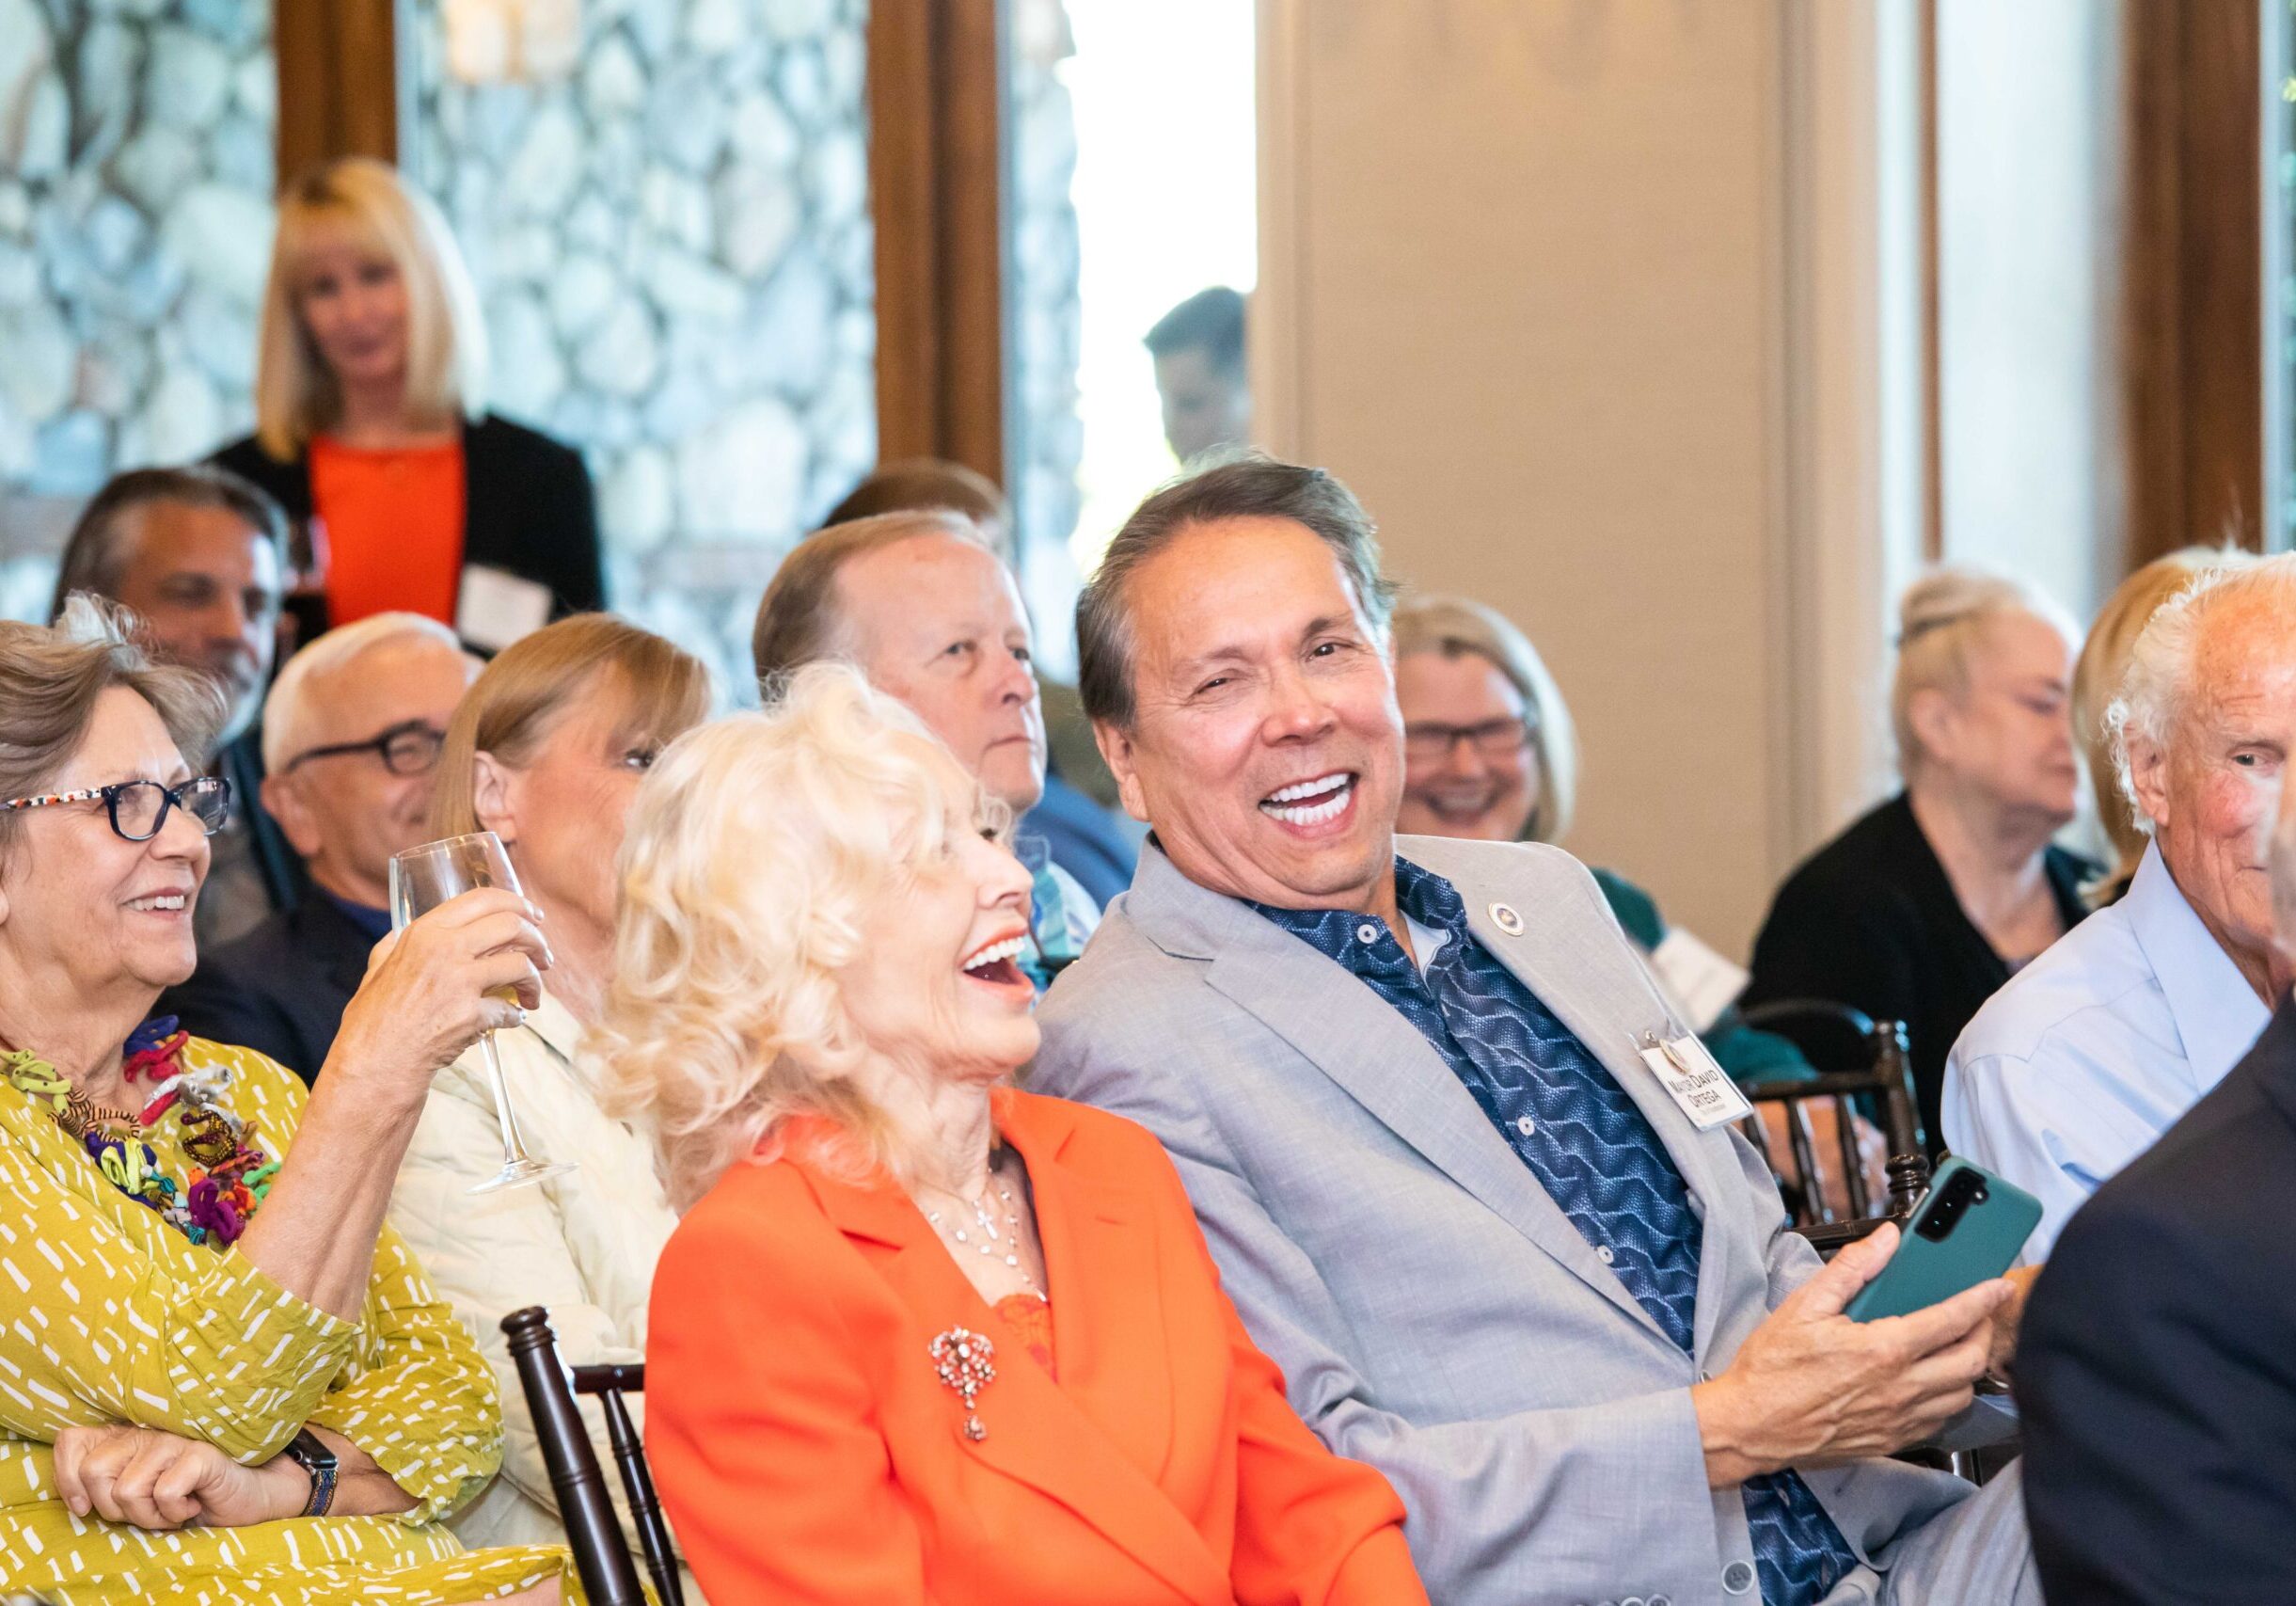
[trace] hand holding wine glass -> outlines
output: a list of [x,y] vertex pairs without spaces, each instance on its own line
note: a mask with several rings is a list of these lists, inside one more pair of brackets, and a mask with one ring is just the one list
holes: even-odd
[[550,963],[547,946],[526,898],[509,889],[488,888],[467,893],[383,939],[373,949],[362,983],[346,1009],[327,1073],[368,1080],[373,1098],[418,1107],[435,1074],[488,1031],[517,1025],[522,1008],[540,1003],[539,971]]
[[[468,980],[480,980],[488,996],[478,1001],[477,1038],[496,1104],[504,1148],[503,1169],[468,1190],[476,1194],[533,1183],[572,1170],[573,1166],[536,1160],[527,1153],[492,1035],[494,1030],[523,1024],[525,1009],[540,1002],[539,977],[530,963],[512,964],[502,949],[484,946],[493,915],[481,914],[466,926],[457,926],[452,942],[474,962]],[[477,832],[419,846],[395,855],[390,863],[390,894],[393,927],[410,935],[433,911],[442,912],[487,891],[516,895],[519,883],[500,838],[493,832]],[[538,913],[520,897],[516,905],[530,917]]]

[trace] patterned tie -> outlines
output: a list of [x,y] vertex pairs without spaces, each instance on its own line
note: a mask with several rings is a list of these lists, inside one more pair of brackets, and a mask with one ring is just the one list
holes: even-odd
[[[1630,1095],[1555,1015],[1471,935],[1458,893],[1448,882],[1398,859],[1401,908],[1412,920],[1447,935],[1423,978],[1383,922],[1360,914],[1260,909],[1263,914],[1349,969],[1412,1022],[1459,1076],[1504,1138],[1619,1280],[1676,1344],[1690,1354],[1702,1229],[1678,1169]],[[1802,1478],[1788,1471],[1750,1480],[1741,1487],[1763,1599],[1769,1606],[1813,1606],[1858,1559]]]

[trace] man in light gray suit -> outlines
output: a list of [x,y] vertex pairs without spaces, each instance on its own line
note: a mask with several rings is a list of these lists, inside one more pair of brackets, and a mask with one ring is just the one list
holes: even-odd
[[1083,695],[1129,809],[1155,830],[1132,886],[1040,1010],[1045,1043],[1031,1086],[1139,1119],[1172,1151],[1245,1323],[1285,1372],[1294,1406],[1335,1449],[1383,1469],[1408,1504],[1410,1539],[1433,1598],[1452,1606],[1946,1603],[2038,1600],[2014,1474],[1983,1488],[1884,1458],[1958,1417],[2011,1335],[2019,1289],[1990,1282],[1911,1317],[1855,1325],[1840,1312],[1896,1244],[1889,1227],[1825,1266],[1786,1223],[1768,1170],[1729,1124],[1735,1095],[1659,995],[1581,866],[1555,849],[1395,837],[1401,760],[1375,540],[1360,505],[1324,473],[1249,457],[1208,469],[1153,496],[1121,530],[1079,609]]

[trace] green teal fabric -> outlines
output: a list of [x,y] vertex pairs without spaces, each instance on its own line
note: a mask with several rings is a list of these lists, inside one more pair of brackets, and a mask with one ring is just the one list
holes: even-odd
[[[1781,1036],[1746,1026],[1735,1006],[1726,1010],[1701,1041],[1733,1080],[1742,1083],[1809,1079],[1818,1074],[1793,1042]],[[1615,872],[1592,867],[1591,873],[1625,933],[1647,955],[1663,941],[1669,930],[1653,897]]]

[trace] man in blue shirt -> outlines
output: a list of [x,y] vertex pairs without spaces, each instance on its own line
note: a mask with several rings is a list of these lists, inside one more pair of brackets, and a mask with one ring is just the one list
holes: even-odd
[[2266,1026],[2274,987],[2269,841],[2284,769],[2296,745],[2296,553],[2210,572],[2155,614],[2137,643],[2123,692],[2107,716],[2117,737],[2122,790],[2152,841],[2125,898],[2071,930],[2001,990],[1969,1023],[1947,1060],[1942,1125],[1949,1147],[2041,1198],[2047,1216],[2025,1248],[2030,1263],[2043,1259],[2066,1220],[2101,1183],[2144,1151],[2232,1068]]

